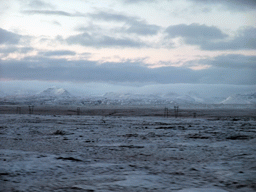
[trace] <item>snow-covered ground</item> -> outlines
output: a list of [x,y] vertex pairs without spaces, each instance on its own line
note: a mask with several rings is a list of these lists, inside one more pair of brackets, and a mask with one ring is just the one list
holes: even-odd
[[0,191],[130,191],[166,191],[189,192],[251,192],[256,190],[256,121],[255,117],[208,118],[167,118],[151,116],[147,117],[111,116],[84,116],[4,114],[0,116]]

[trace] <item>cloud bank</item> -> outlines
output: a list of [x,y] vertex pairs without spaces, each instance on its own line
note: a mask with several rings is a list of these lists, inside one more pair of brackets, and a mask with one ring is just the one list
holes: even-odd
[[[255,65],[256,57],[254,56],[234,55],[224,55],[213,58],[191,61],[187,62],[187,66],[190,66],[200,64],[207,64],[213,66],[203,70],[195,70],[185,67],[170,67],[149,68],[143,63],[130,62],[114,63],[112,62],[100,64],[94,61],[82,60],[84,61],[69,61],[65,59],[56,59],[44,57],[28,57],[22,60],[9,60],[1,61],[2,78],[16,80],[31,80],[54,81],[87,82],[127,83],[130,84],[139,83],[150,84],[154,83],[161,84],[182,83],[197,84],[223,84],[254,85],[256,81],[255,70]],[[52,54],[64,54],[60,52],[49,53]]]
[[181,37],[186,44],[193,45],[198,45],[202,51],[203,50],[245,50],[256,49],[256,28],[250,27],[240,30],[236,36],[232,38],[222,32],[221,30],[214,26],[200,25],[195,23],[188,25],[183,24],[170,26],[164,31],[169,35],[166,37],[170,38]]
[[17,44],[19,43],[21,39],[21,35],[16,34],[9,31],[5,30],[1,28],[0,29],[0,45],[3,44]]

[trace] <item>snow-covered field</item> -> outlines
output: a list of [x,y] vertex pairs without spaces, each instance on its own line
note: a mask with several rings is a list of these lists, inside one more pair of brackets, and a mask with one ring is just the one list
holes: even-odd
[[119,116],[87,116],[8,114],[1,114],[0,119],[0,191],[116,191],[167,191],[190,192],[251,192],[256,190],[256,118],[251,116],[216,118],[168,118],[152,116],[145,117]]

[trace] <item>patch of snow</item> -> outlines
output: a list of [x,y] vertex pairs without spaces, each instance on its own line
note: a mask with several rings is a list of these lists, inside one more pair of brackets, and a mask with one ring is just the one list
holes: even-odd
[[157,180],[159,180],[161,179],[157,176],[152,175],[148,175],[145,173],[141,172],[137,172],[137,174],[136,175],[136,171],[130,172],[132,173],[127,172],[124,174],[127,174],[126,179],[124,180],[114,182],[113,184],[116,185],[129,187],[133,186],[134,187],[145,187],[150,189],[158,186],[158,184]]

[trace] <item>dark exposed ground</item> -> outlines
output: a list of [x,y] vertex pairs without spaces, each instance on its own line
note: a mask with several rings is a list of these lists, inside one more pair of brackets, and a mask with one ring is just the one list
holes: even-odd
[[[164,116],[164,110],[165,106],[160,106],[162,107],[157,106],[153,107],[143,106],[96,106],[92,107],[79,107],[80,112],[79,113],[80,115],[93,116],[160,116],[158,117]],[[251,108],[211,108],[209,109],[205,108],[195,109],[191,109],[179,107],[178,112],[178,117],[193,117],[196,112],[196,117],[203,118],[218,117],[222,118],[227,117],[233,117],[231,118],[240,117],[256,117],[256,108],[249,107]],[[40,115],[77,115],[77,109],[78,107],[74,106],[43,106],[34,106],[33,110],[33,114]],[[28,105],[21,106],[9,105],[2,105],[0,108],[0,114],[18,114],[17,107],[21,107],[20,114],[29,114],[29,110]],[[174,117],[175,115],[174,108],[169,106],[168,111],[168,117]]]
[[[212,109],[188,110],[180,109],[179,118],[173,118],[174,112],[170,112],[171,117],[163,118],[164,108],[107,108],[103,109],[97,108],[85,109],[81,108],[81,115],[76,115],[76,107],[50,107],[34,108],[34,114],[29,115],[27,106],[23,108],[22,114],[16,114],[16,106],[0,106],[0,191],[134,191],[166,191],[193,192],[197,191],[220,192],[249,192],[256,191],[256,114],[254,109]],[[197,118],[193,118],[193,112],[197,112]]]

